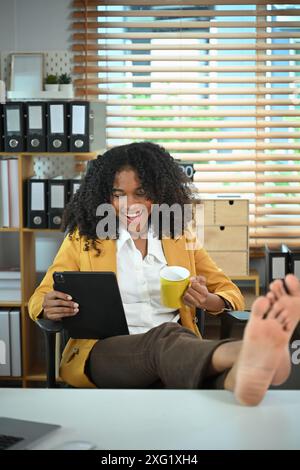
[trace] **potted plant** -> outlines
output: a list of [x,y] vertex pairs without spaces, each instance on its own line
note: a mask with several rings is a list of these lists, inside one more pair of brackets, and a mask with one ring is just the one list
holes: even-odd
[[58,78],[59,88],[60,91],[64,92],[64,96],[67,98],[72,98],[73,96],[73,88],[71,75],[66,73],[62,73]]
[[58,77],[57,74],[48,74],[45,79],[45,90],[48,91],[58,91],[59,87]]

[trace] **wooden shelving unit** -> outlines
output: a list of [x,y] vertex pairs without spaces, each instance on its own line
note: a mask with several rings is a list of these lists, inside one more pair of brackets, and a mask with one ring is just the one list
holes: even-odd
[[0,228],[0,233],[19,233],[19,239],[20,262],[21,280],[21,302],[0,302],[0,307],[19,307],[21,311],[21,330],[22,352],[22,376],[18,377],[4,376],[0,376],[0,388],[2,382],[9,381],[20,382],[24,388],[34,382],[41,382],[46,380],[45,371],[45,363],[43,358],[38,355],[44,340],[40,331],[28,315],[28,302],[36,286],[35,239],[36,234],[43,233],[60,233],[59,229],[37,229],[27,228],[24,218],[24,214],[26,201],[24,201],[23,194],[24,182],[34,174],[33,165],[33,160],[35,156],[64,156],[67,158],[74,157],[76,163],[83,162],[96,158],[99,152],[77,154],[71,153],[23,153],[17,154],[0,152],[0,157],[13,158],[18,158],[19,182],[18,180],[20,216],[19,223],[19,228]]

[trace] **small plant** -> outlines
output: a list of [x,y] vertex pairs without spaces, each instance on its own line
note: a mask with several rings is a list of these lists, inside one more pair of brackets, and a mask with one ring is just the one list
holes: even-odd
[[67,74],[68,73],[64,73],[60,75],[58,79],[58,83],[61,84],[71,84],[72,82],[72,80],[71,75]]
[[58,78],[57,74],[53,75],[55,74],[48,74],[45,79],[45,84],[58,84]]

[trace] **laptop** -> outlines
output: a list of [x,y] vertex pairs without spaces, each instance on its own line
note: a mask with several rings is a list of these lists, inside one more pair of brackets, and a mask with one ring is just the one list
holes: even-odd
[[27,449],[29,445],[35,443],[38,439],[42,438],[49,433],[61,427],[62,426],[45,423],[16,419],[12,418],[0,417],[0,450],[18,450]]
[[72,296],[73,301],[79,303],[79,312],[73,316],[65,317],[62,319],[64,326],[70,337],[77,339],[103,339],[109,337],[120,335],[129,335],[129,330],[115,272],[93,272],[64,271],[53,273],[54,286],[54,290],[66,293]]

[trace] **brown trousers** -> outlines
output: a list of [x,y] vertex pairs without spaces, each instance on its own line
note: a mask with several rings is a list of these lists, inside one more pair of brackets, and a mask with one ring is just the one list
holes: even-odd
[[168,322],[154,328],[143,334],[128,335],[111,337],[97,342],[91,351],[86,371],[92,382],[99,388],[144,388],[160,386],[167,388],[191,389],[204,388],[222,388],[226,374],[224,373],[214,377],[207,377],[207,373],[214,350],[225,341],[203,340],[198,337],[190,330],[175,323]]

